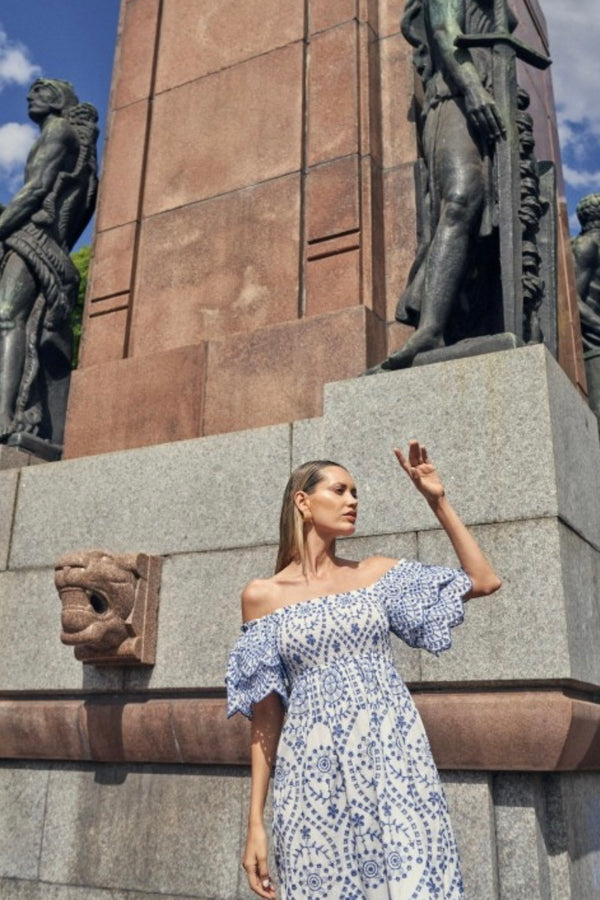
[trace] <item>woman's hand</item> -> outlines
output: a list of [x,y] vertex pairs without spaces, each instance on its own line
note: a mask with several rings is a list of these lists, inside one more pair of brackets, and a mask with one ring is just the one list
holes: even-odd
[[242,866],[246,872],[251,889],[258,895],[266,900],[273,900],[276,895],[275,888],[270,877],[267,858],[268,846],[265,828],[262,824],[249,824],[246,846]]
[[401,466],[410,478],[416,487],[429,503],[435,503],[445,495],[444,487],[433,463],[428,457],[427,450],[415,440],[409,441],[408,460],[398,448],[393,450]]

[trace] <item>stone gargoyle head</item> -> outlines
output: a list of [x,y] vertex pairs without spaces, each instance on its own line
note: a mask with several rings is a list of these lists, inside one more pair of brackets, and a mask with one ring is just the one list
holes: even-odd
[[159,585],[162,561],[160,557],[141,554],[113,554],[101,549],[69,552],[58,560],[55,567],[55,582],[62,604],[62,643],[74,646],[76,658],[84,662],[100,664],[154,664],[155,658]]

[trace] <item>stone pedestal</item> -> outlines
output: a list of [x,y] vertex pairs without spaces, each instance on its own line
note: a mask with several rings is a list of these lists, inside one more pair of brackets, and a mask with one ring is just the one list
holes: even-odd
[[[224,0],[215,4],[186,0],[123,0],[108,133],[78,370],[73,374],[63,455],[70,458],[321,416],[323,384],[358,375],[403,344],[411,330],[393,321],[396,303],[406,281],[416,250],[414,164],[417,158],[412,50],[398,30],[405,0]],[[521,75],[531,95],[539,158],[555,160],[557,141],[549,74],[524,69]],[[559,360],[575,382],[581,365],[571,338],[574,294],[565,254],[559,251]],[[544,21],[536,0],[516,0],[521,38],[547,52]],[[568,245],[568,229],[558,234],[559,250]]]
[[[97,900],[134,891],[136,898],[249,899],[239,868],[248,795],[248,729],[243,719],[225,720],[222,682],[228,651],[239,631],[239,591],[250,578],[272,573],[281,492],[292,465],[326,455],[348,466],[357,479],[360,499],[357,535],[340,546],[349,558],[378,553],[452,564],[453,553],[435,518],[399,469],[391,449],[415,436],[426,444],[444,476],[450,498],[477,536],[504,581],[499,594],[471,601],[450,651],[439,658],[396,644],[398,668],[413,689],[443,775],[463,861],[467,896],[479,900],[587,900],[598,893],[600,788],[600,609],[596,592],[600,573],[600,450],[596,418],[546,349],[536,346],[327,385],[322,418],[25,468],[0,474],[0,498],[6,513],[0,533],[0,628],[4,638],[0,664],[0,785],[8,811],[0,817],[0,895],[8,900]],[[64,551],[102,545],[116,552],[139,550],[164,556],[156,664],[149,671],[82,666],[60,642],[60,603],[53,586],[53,563]]]

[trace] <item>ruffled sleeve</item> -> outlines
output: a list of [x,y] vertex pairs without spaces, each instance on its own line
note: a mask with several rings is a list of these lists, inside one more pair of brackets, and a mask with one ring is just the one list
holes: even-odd
[[227,712],[228,718],[239,712],[252,719],[252,706],[272,692],[278,693],[287,709],[288,692],[287,681],[282,661],[278,651],[276,617],[269,615],[242,625],[242,634],[231,652],[226,678],[228,707]]
[[387,613],[391,631],[412,647],[420,648],[436,654],[450,648],[452,643],[451,628],[461,623],[464,616],[462,599],[472,586],[471,580],[463,570],[439,566],[425,565],[416,561],[401,561],[384,575],[381,581],[383,603]]

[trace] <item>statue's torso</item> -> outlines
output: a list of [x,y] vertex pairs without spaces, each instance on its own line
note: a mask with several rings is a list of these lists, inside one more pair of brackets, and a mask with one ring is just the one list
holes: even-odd
[[[60,218],[61,205],[64,201],[58,188],[60,176],[67,176],[75,170],[78,158],[79,142],[75,131],[71,125],[62,118],[45,124],[30,151],[26,163],[24,175],[25,185],[34,185],[38,182],[42,182],[49,166],[56,166],[57,173],[53,184],[49,185],[44,200],[48,199],[52,194],[54,213],[52,222],[47,222],[47,230],[54,233],[56,224]],[[54,237],[61,239],[57,232]]]

